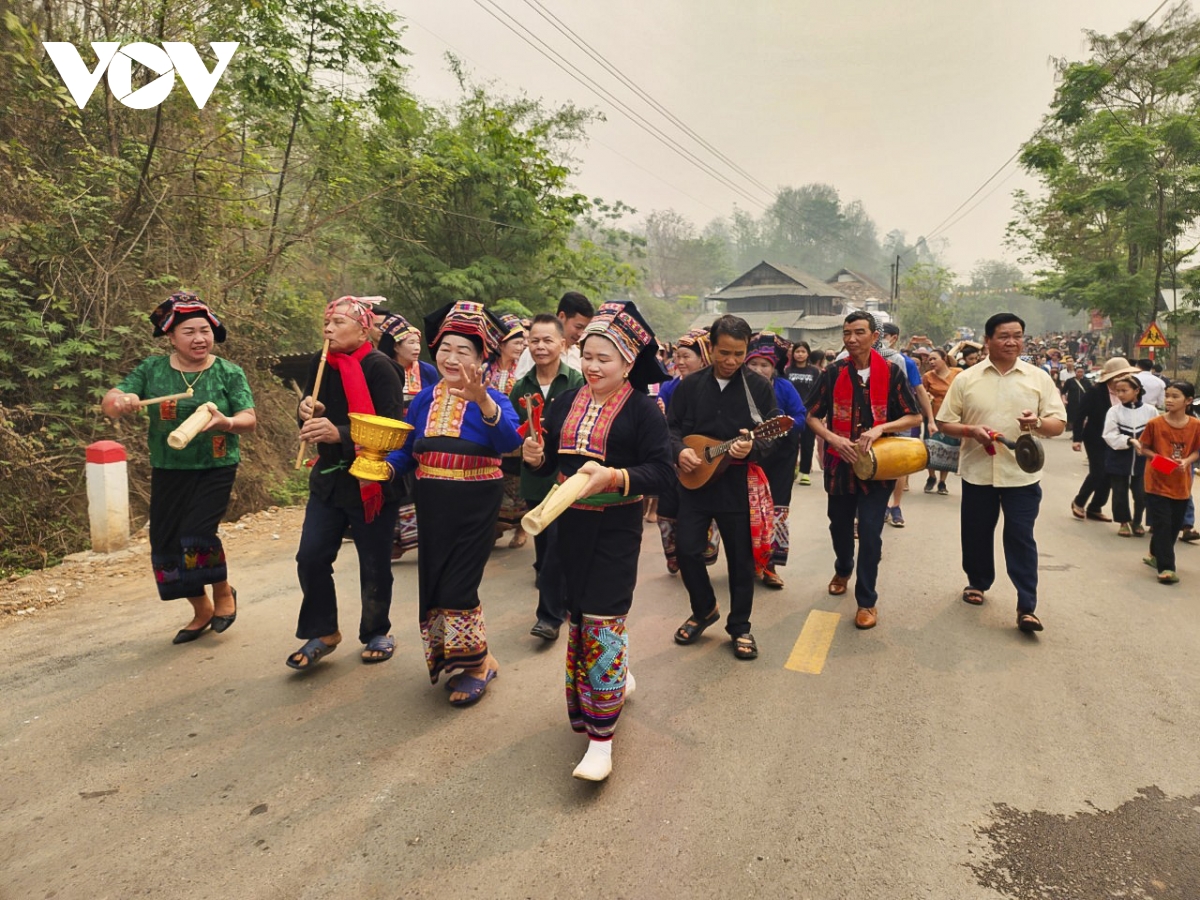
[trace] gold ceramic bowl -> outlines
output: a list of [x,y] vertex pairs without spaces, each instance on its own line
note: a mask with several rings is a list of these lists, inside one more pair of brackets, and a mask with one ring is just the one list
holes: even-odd
[[350,413],[350,436],[358,448],[357,456],[349,471],[351,475],[365,480],[384,481],[390,477],[391,470],[385,459],[387,454],[403,446],[412,427],[406,422],[381,416]]

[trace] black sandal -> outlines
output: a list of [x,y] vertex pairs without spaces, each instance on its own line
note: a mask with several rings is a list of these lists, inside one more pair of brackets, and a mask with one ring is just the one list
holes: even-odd
[[967,585],[962,592],[961,599],[968,604],[979,606],[985,602],[985,592],[979,589]]
[[1043,626],[1037,616],[1031,613],[1018,613],[1017,624],[1019,630],[1025,633],[1039,632],[1043,630]]
[[758,650],[755,640],[751,634],[746,634],[733,636],[732,641],[734,654],[736,658],[744,660],[751,660],[757,658],[758,654]]
[[674,635],[674,639],[677,643],[685,645],[692,644],[698,639],[705,629],[719,621],[720,615],[719,608],[715,606],[711,613],[698,622],[693,618],[689,617],[684,624],[679,627]]

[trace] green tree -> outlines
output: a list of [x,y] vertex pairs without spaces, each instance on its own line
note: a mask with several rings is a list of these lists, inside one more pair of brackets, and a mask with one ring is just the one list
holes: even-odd
[[945,341],[953,334],[955,322],[955,311],[949,300],[949,293],[955,276],[946,268],[921,262],[902,273],[898,306],[894,311],[898,314],[900,328],[904,335],[926,335],[937,345]]
[[580,140],[595,114],[571,105],[549,110],[536,100],[497,98],[486,87],[471,83],[461,65],[451,58],[464,92],[453,110],[429,112],[426,128],[416,139],[417,153],[397,163],[410,190],[382,197],[375,203],[366,224],[375,253],[383,262],[386,294],[399,300],[394,305],[416,316],[454,299],[471,299],[486,303],[509,297],[534,311],[550,308],[564,290],[582,288],[587,292],[627,289],[637,282],[637,270],[618,259],[612,248],[602,245],[610,234],[577,231],[576,224],[590,217],[597,223],[611,214],[611,207],[569,189],[568,143]]
[[1055,299],[1073,310],[1100,310],[1126,331],[1141,329],[1154,318],[1157,296],[1165,276],[1196,252],[1196,244],[1184,238],[1200,217],[1200,65],[1200,23],[1183,3],[1170,10],[1158,27],[1140,21],[1111,36],[1088,32],[1090,59],[1059,64],[1060,85],[1041,129],[1021,150],[1021,165],[1040,180],[1044,192],[1038,196],[1017,192],[1016,219],[1009,228],[1010,240],[1024,251],[1024,261],[1038,267],[1032,289],[1038,296]]

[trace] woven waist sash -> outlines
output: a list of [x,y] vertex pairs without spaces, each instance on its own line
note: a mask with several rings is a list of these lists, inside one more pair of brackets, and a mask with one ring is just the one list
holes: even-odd
[[485,481],[498,480],[503,477],[500,467],[502,460],[498,457],[456,454],[440,452],[429,452],[418,455],[417,478],[428,478],[438,480],[467,481]]

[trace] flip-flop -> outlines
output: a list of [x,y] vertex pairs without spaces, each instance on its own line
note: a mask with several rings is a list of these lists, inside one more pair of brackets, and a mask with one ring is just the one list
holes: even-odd
[[718,621],[720,617],[719,608],[715,608],[710,614],[698,621],[691,617],[675,631],[674,638],[676,643],[687,645],[694,643],[707,628]]
[[458,707],[468,706],[477,702],[482,696],[491,680],[498,677],[498,669],[488,669],[482,679],[463,673],[459,678],[454,690],[469,695],[459,700],[450,699],[450,705]]
[[[319,638],[313,638],[287,658],[286,664],[290,667],[299,671],[306,671],[312,669],[321,658],[336,649],[337,644],[328,645]],[[302,656],[306,661],[303,665],[292,658],[297,655]]]
[[[390,635],[378,635],[371,638],[365,646],[362,657],[363,662],[367,664],[380,663],[391,659],[395,649],[395,639]],[[369,652],[383,652],[384,656],[370,657],[364,655]]]
[[968,604],[979,606],[985,602],[984,591],[975,588],[967,585],[962,592],[961,599]]

